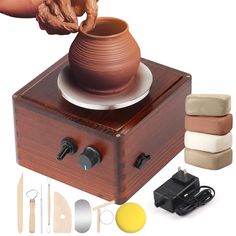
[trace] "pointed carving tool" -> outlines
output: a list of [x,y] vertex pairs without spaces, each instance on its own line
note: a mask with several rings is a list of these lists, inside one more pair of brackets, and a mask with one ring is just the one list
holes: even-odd
[[18,232],[21,233],[23,232],[23,174],[22,174],[18,183],[17,188],[17,212],[18,228]]
[[47,233],[50,233],[51,216],[51,191],[50,178],[47,178],[48,186],[48,222]]
[[43,232],[43,205],[42,190],[42,185],[41,183],[40,196],[40,229],[41,235]]

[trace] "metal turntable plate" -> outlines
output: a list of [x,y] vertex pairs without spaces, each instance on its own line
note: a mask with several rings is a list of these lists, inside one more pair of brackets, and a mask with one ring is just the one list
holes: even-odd
[[89,109],[96,110],[111,110],[118,109],[130,106],[140,101],[148,95],[152,84],[153,78],[152,74],[148,67],[141,62],[134,80],[135,82],[128,88],[120,93],[114,94],[103,95],[90,93],[75,86],[72,86],[70,82],[73,78],[73,76],[70,70],[69,66],[64,67],[59,74],[57,82],[58,87],[63,97],[69,102],[77,106]]

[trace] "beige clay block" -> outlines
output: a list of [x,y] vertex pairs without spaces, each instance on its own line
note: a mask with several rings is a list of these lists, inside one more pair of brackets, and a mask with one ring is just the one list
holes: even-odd
[[217,94],[191,94],[186,97],[185,108],[185,110],[187,115],[206,116],[224,116],[228,114],[230,112],[231,108],[231,98],[229,95]]
[[232,158],[233,154],[232,149],[228,149],[222,152],[216,153],[211,153],[194,150],[185,148],[185,162],[188,164],[207,169],[216,170],[223,168],[231,164],[232,162]]

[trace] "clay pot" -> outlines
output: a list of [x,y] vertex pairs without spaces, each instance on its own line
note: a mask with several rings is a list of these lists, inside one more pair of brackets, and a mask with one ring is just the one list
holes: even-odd
[[138,45],[135,40],[129,32],[127,23],[124,21],[116,18],[108,17],[102,17],[97,19],[96,27],[91,31],[87,33],[83,31],[83,24],[81,24],[79,32],[72,44],[69,53],[69,62],[77,84],[81,88],[90,92],[95,93],[107,94],[120,92],[125,89],[130,85],[131,85],[140,63],[140,50]]

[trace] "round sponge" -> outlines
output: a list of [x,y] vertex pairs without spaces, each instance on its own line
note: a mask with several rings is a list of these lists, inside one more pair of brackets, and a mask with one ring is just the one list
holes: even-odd
[[133,233],[137,232],[142,229],[146,222],[146,214],[143,208],[139,205],[135,203],[133,203],[129,202],[131,203],[126,203],[119,207],[119,208],[116,213],[116,222],[119,228],[125,232],[128,233]]

